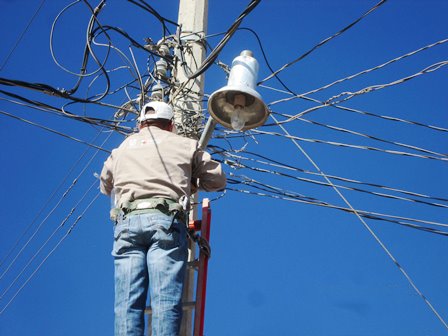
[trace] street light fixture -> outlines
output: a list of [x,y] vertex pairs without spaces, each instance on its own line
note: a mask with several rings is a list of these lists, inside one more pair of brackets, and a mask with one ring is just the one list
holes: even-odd
[[244,50],[233,61],[227,85],[216,91],[211,95],[208,101],[208,110],[211,116],[207,123],[203,133],[199,142],[201,147],[205,147],[217,122],[227,128],[237,131],[245,131],[263,125],[269,115],[269,111],[260,94],[255,90],[259,65],[252,52],[248,50]]

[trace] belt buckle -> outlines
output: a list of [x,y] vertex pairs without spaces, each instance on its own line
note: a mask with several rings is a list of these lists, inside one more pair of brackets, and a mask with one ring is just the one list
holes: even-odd
[[152,208],[153,206],[153,202],[149,201],[144,201],[139,203],[138,203],[136,207],[136,209],[145,209]]

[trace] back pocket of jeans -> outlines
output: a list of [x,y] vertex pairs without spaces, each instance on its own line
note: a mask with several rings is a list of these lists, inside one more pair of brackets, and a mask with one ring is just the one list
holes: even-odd
[[171,249],[180,246],[181,241],[180,240],[180,231],[178,226],[176,222],[173,223],[172,218],[169,218],[158,221],[155,225],[156,232],[153,237],[156,243],[160,248],[165,249]]
[[119,255],[123,253],[129,248],[132,246],[132,245],[129,238],[129,226],[127,222],[123,223],[120,223],[114,226],[114,239],[112,255]]

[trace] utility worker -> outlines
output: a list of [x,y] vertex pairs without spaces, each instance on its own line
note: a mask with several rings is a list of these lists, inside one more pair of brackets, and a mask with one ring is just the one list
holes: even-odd
[[211,159],[210,154],[198,148],[198,141],[173,134],[173,109],[164,102],[153,101],[143,106],[139,119],[139,132],[128,137],[118,148],[114,149],[104,164],[100,179],[100,191],[107,195],[115,194],[117,212],[115,216],[114,241],[112,254],[114,258],[115,272],[115,336],[144,336],[144,312],[146,305],[147,292],[149,287],[152,314],[152,336],[174,336],[179,334],[182,312],[181,301],[187,256],[187,239],[185,207],[180,204],[197,188],[207,191],[215,191],[225,188],[226,178],[219,163]]

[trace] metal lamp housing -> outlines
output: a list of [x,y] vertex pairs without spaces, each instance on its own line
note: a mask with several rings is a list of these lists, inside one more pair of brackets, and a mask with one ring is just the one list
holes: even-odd
[[232,117],[236,112],[237,108],[239,112],[240,118],[244,120],[244,126],[240,129],[243,131],[263,125],[269,115],[269,111],[262,99],[261,96],[255,89],[258,72],[258,62],[252,55],[251,51],[246,50],[233,60],[227,86],[215,91],[210,97],[208,103],[208,110],[211,116],[219,123],[225,127],[232,129]]

